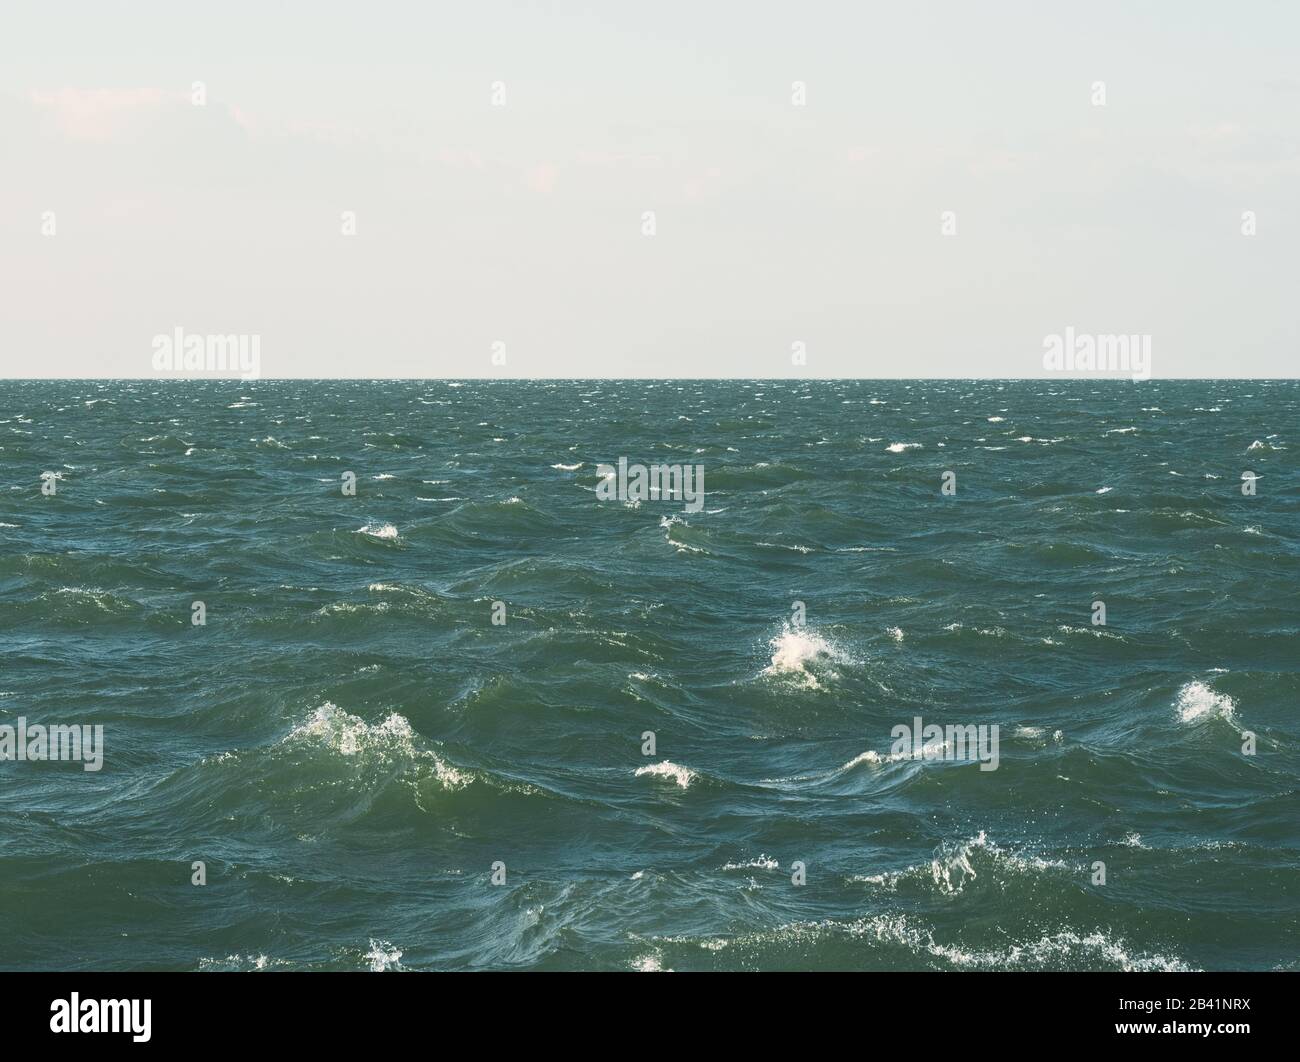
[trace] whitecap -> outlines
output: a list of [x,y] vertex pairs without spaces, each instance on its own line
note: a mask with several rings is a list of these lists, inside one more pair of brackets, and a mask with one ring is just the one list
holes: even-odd
[[369,942],[370,949],[365,957],[369,962],[370,972],[382,972],[392,969],[400,969],[400,962],[403,952],[387,941],[377,941],[371,938]]
[[839,774],[849,770],[863,763],[878,765],[905,761],[914,758],[911,751],[892,752],[883,755],[875,750],[869,749],[858,755],[846,763],[835,773]]
[[273,965],[284,965],[283,961],[270,959],[265,954],[242,956],[233,954],[221,959],[205,957],[199,959],[199,969],[203,971],[235,971],[248,970],[259,971],[264,970]]
[[448,763],[433,751],[419,748],[415,733],[409,721],[398,713],[390,713],[381,723],[371,724],[327,701],[308,718],[297,726],[285,738],[282,744],[304,743],[326,749],[335,754],[347,758],[374,757],[382,761],[410,759],[429,764],[438,781],[449,788],[461,788],[473,781],[473,775]]
[[771,548],[780,548],[804,554],[812,553],[812,548],[804,545],[775,543],[766,541],[761,541],[756,543],[757,546]]
[[787,623],[780,634],[770,640],[769,645],[772,651],[769,663],[763,673],[768,675],[793,677],[807,688],[821,688],[816,676],[810,667],[844,661],[845,656],[821,635],[805,627],[792,627]]
[[638,777],[647,776],[670,779],[683,789],[687,788],[697,777],[696,773],[689,768],[677,765],[667,760],[646,765],[637,769],[634,775]]
[[725,871],[730,871],[746,869],[753,869],[776,870],[780,865],[778,861],[764,854],[760,854],[757,858],[742,862],[735,863],[729,862],[721,868]]
[[1218,693],[1205,683],[1197,680],[1185,684],[1178,692],[1176,706],[1180,722],[1186,724],[1212,717],[1218,717],[1236,725],[1235,703],[1230,696]]

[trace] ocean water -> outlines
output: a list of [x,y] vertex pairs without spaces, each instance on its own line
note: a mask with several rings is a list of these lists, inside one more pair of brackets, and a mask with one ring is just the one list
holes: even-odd
[[[1300,952],[1300,384],[1278,381],[101,382],[0,383],[0,723],[103,725],[103,770],[66,762],[0,761],[0,969],[1296,969]],[[894,754],[891,730],[920,716],[925,723],[999,726],[999,767]],[[598,463],[702,464],[704,502],[601,500]],[[1257,473],[1255,496],[1242,495],[1242,472]]]

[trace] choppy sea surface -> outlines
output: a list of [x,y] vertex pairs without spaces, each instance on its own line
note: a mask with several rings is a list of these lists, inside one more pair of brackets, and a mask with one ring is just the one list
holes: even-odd
[[[0,382],[0,724],[103,724],[105,764],[0,761],[0,969],[1297,969],[1300,959],[1300,384],[1281,381],[1022,381],[108,382]],[[893,754],[892,727],[924,723],[999,725],[999,769]],[[705,502],[600,500],[598,463],[702,464]]]

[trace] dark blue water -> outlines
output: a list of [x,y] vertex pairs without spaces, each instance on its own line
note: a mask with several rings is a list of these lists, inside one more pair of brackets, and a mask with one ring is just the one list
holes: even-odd
[[[0,761],[0,968],[220,969],[729,968],[1295,969],[1300,951],[1300,597],[1300,386],[1293,382],[188,382],[0,383],[0,723],[103,725],[104,763]],[[598,463],[703,465],[704,503],[599,501]],[[896,754],[890,730],[919,716],[927,723],[998,726],[998,765]]]

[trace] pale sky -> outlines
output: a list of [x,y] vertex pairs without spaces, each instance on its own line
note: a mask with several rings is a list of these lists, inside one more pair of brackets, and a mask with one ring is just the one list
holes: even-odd
[[[154,336],[173,332],[259,335],[263,377],[1041,376],[1045,336],[1066,331],[1150,335],[1153,377],[1296,376],[1300,358],[1300,4],[1288,2],[1008,3],[735,2],[467,3],[30,3],[0,3],[0,376],[151,376]],[[792,344],[805,344],[807,366],[791,365]],[[206,107],[191,104],[193,82],[204,82]],[[356,236],[342,235],[344,211],[356,214]],[[945,210],[955,214],[956,235],[940,233]]]

